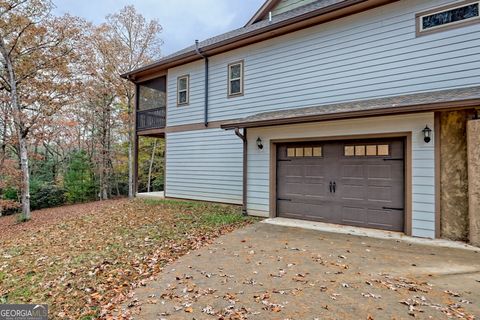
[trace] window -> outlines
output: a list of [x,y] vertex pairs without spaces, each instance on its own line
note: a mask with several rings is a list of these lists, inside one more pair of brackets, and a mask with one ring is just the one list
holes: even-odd
[[348,145],[344,146],[344,156],[349,157],[355,156],[359,157],[372,156],[389,156],[389,144],[379,144],[377,145]]
[[479,9],[480,5],[480,1],[473,1],[464,1],[428,11],[416,15],[417,21],[417,35],[426,34],[453,27],[457,27],[463,25],[480,22]]
[[228,65],[228,95],[229,97],[234,96],[238,96],[243,94],[243,61],[238,62],[234,63]]
[[184,105],[188,105],[189,101],[189,75],[186,75],[178,77],[177,82],[177,106]]
[[320,146],[316,146],[312,147],[291,147],[287,148],[287,156],[290,157],[322,157],[322,147]]

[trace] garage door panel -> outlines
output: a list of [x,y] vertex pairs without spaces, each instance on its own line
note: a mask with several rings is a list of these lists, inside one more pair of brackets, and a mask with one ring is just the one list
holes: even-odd
[[341,189],[342,187],[342,191],[338,190],[342,196],[341,195],[342,200],[354,200],[363,201],[366,197],[366,193],[365,188],[362,183],[362,185],[343,185],[342,183]]
[[368,201],[377,202],[384,202],[390,203],[393,196],[392,193],[392,187],[386,186],[370,186],[366,189],[367,191],[367,197]]
[[[404,161],[403,140],[380,139],[376,141],[343,141],[279,145],[277,149],[277,215],[284,217],[302,219],[382,229],[398,231],[402,231],[404,224]],[[322,144],[323,153],[321,157],[287,156],[286,148],[308,148]],[[360,144],[359,150],[368,150],[369,157],[365,153],[358,155],[344,154],[347,145],[352,146]],[[374,145],[388,146],[389,154],[384,156],[374,155],[374,151],[379,149]],[[329,187],[335,181],[335,191]]]
[[371,208],[368,212],[368,223],[369,227],[386,230],[397,231],[402,231],[403,229],[402,224],[403,226],[403,218],[400,217],[403,212],[395,212],[392,210],[371,210]]
[[387,164],[383,165],[373,165],[373,164],[367,166],[367,170],[368,174],[367,173],[367,178],[373,180],[391,180],[392,178],[392,166]]
[[341,178],[346,179],[358,179],[363,180],[364,178],[364,168],[362,165],[358,164],[352,165],[354,164],[346,164],[348,165],[343,165],[343,174]]
[[297,202],[294,200],[289,201],[281,200],[277,203],[278,209],[282,213],[282,217],[304,219],[318,221],[331,222],[337,218],[335,214],[329,207],[331,207],[326,203],[318,202],[311,202],[307,203],[303,201],[301,202]]
[[342,222],[343,224],[356,225],[363,225],[366,218],[366,209],[362,207],[342,206]]

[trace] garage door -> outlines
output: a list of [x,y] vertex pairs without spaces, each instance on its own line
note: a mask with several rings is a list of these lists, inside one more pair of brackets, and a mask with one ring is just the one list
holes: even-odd
[[404,145],[401,139],[378,140],[293,143],[277,145],[277,216],[380,229],[396,231],[404,231]]

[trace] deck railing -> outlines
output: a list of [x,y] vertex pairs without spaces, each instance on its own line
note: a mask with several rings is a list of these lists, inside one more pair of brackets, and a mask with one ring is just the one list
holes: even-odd
[[161,108],[149,109],[147,110],[137,111],[136,116],[136,130],[139,131],[153,129],[157,129],[164,128],[166,124],[166,108],[162,107]]

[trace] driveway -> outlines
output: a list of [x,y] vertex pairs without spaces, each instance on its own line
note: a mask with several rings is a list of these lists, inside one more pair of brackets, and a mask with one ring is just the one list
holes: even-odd
[[394,240],[384,240],[258,223],[219,238],[214,244],[188,254],[167,267],[158,278],[136,291],[131,309],[136,319],[351,319],[474,319],[480,319],[480,251],[473,251],[411,244]]

